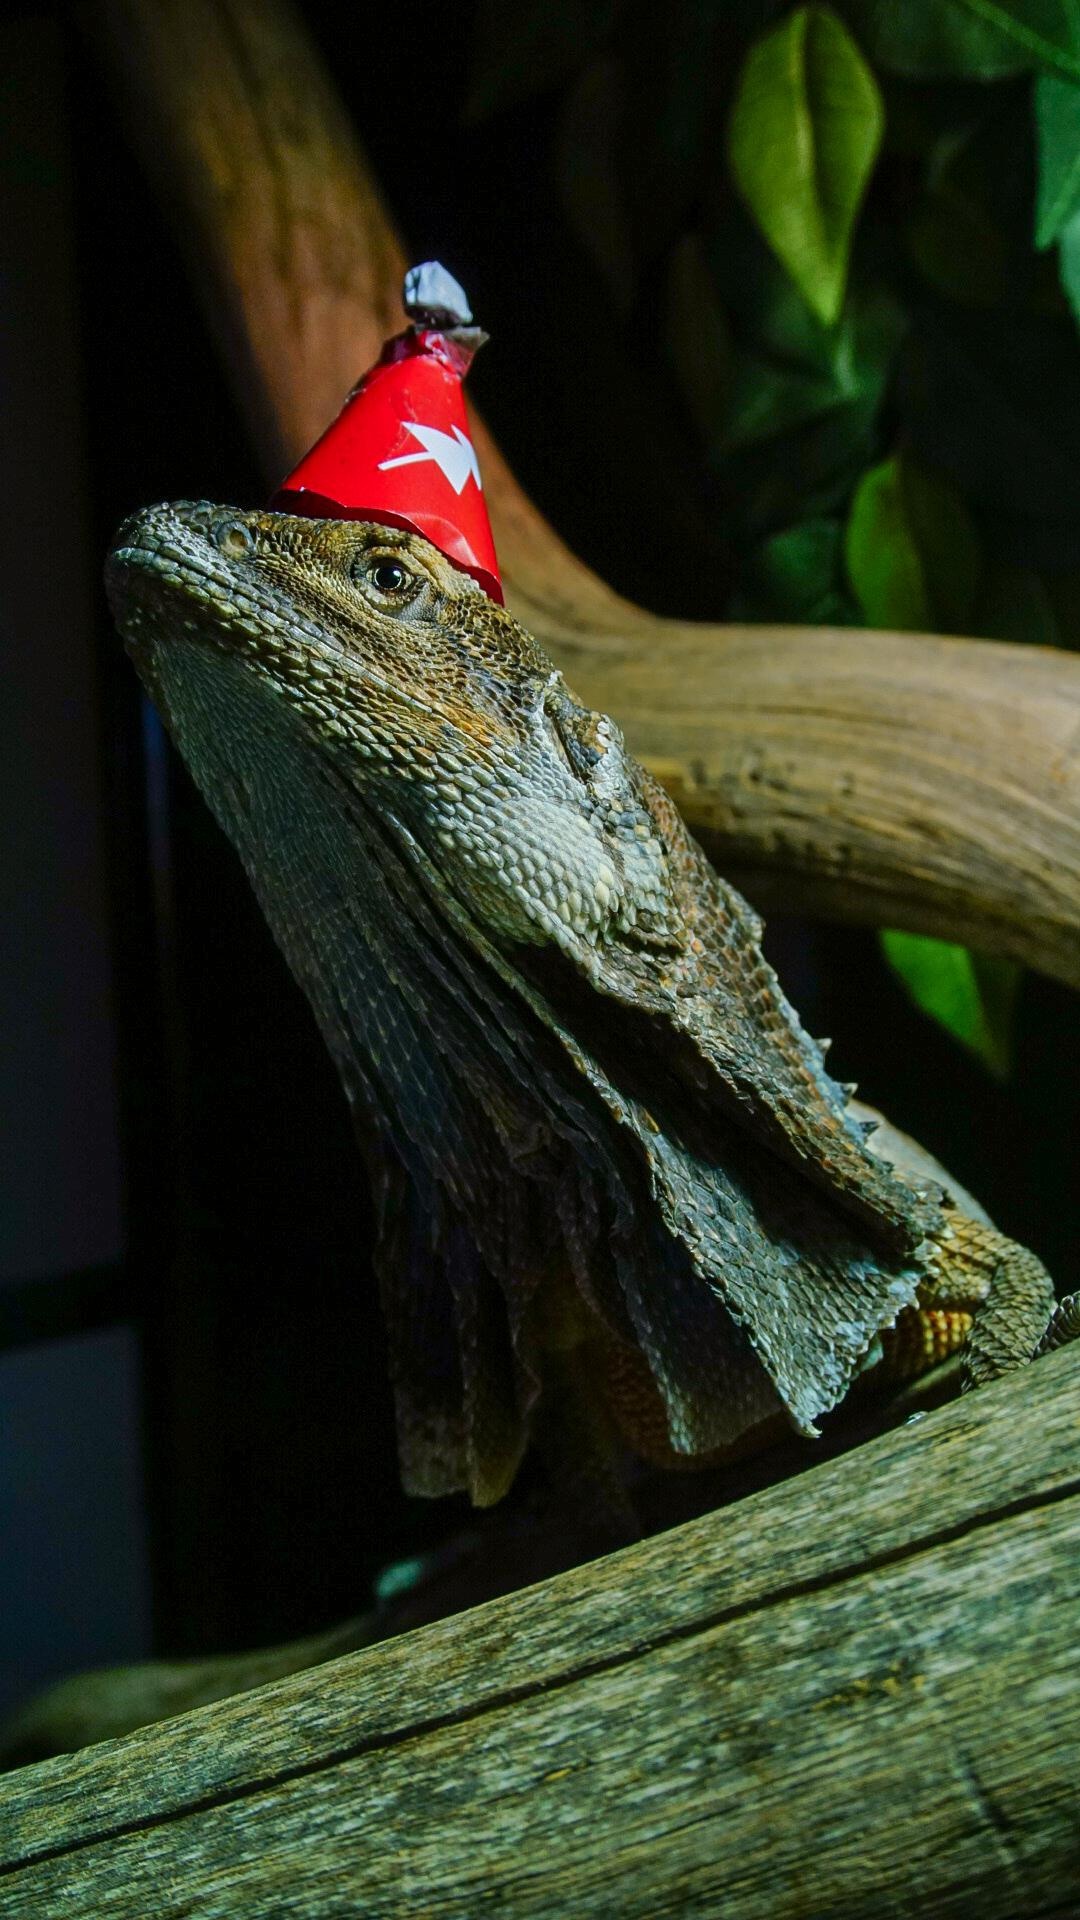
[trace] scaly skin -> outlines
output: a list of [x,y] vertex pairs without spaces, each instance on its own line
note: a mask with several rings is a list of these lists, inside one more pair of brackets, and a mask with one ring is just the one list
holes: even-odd
[[783,1417],[806,1433],[880,1353],[901,1378],[964,1348],[976,1378],[1028,1358],[1048,1321],[1053,1293],[1038,1260],[959,1208],[949,1193],[876,1159],[845,1090],[832,1080],[761,955],[757,916],[712,870],[663,791],[627,753],[613,721],[582,708],[529,635],[424,540],[378,526],[179,503],[146,510],[123,527],[108,566],[109,598],[136,665],[204,795],[233,843],[336,1060],[380,1197],[379,1277],[388,1321],[404,1481],[413,1492],[466,1490],[486,1504],[508,1486],[543,1398],[591,1429],[609,1418],[647,1456],[693,1463]]

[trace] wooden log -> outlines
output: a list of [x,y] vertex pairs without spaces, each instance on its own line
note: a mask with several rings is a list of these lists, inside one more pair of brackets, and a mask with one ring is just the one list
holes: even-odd
[[[1018,958],[1065,981],[1080,982],[1080,658],[1046,649],[902,634],[712,626],[657,618],[622,600],[572,556],[526,498],[478,423],[486,484],[511,604],[549,649],[582,697],[619,718],[633,747],[664,779],[723,871],[761,903],[935,932]],[[85,16],[116,77],[138,147],[172,211],[272,480],[321,430],[401,316],[397,293],[404,259],[387,214],[336,94],[287,0],[92,0]],[[378,43],[365,38],[364,58],[378,59]]]
[[288,1915],[477,1916],[723,1915],[725,1920],[805,1920],[805,1916],[1065,1916],[1080,1898],[1077,1779],[1080,1775],[1080,1428],[1075,1414],[1080,1355],[1074,1348],[744,1502],[522,1592],[284,1681],[0,1780],[0,1920]]

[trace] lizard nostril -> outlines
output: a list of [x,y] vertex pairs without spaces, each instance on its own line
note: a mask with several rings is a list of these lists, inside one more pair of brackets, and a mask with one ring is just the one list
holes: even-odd
[[255,538],[249,528],[241,521],[231,519],[223,521],[218,521],[211,530],[211,536],[218,549],[230,557],[239,558],[247,556],[255,549]]

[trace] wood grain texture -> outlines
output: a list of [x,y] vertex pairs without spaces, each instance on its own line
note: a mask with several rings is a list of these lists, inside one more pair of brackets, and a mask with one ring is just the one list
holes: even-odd
[[[581,697],[618,717],[633,748],[667,784],[723,871],[760,903],[942,933],[1080,984],[1080,658],[1044,649],[901,634],[713,626],[659,619],[622,600],[571,555],[524,495],[479,422],[478,441],[510,603],[549,649]],[[115,76],[141,154],[168,203],[272,481],[319,433],[401,316],[398,291],[404,256],[335,91],[286,0],[92,0],[84,15]],[[367,38],[363,57],[378,62],[378,42]]]
[[367,1915],[724,1915],[726,1920],[972,1914],[988,1920],[1071,1912],[1080,1896],[1080,1667],[1074,1657],[1080,1616],[1080,1352],[1068,1350],[797,1479],[540,1586],[115,1742],[28,1768],[0,1781],[0,1917],[70,1916]]

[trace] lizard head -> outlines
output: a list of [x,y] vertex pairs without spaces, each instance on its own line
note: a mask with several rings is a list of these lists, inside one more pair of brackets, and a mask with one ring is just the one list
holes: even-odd
[[424,854],[450,892],[497,937],[516,942],[557,944],[585,963],[606,934],[656,939],[668,924],[663,854],[615,723],[578,705],[532,636],[424,538],[387,526],[181,503],[148,508],[123,524],[105,576],[114,613],[141,674],[198,779],[211,729],[236,736],[230,702],[243,701],[249,726],[317,756]]

